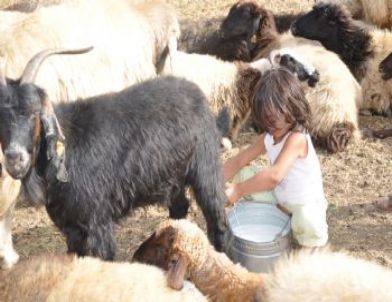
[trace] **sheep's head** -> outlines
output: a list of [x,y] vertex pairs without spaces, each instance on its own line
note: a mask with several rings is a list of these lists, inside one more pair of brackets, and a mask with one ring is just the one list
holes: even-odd
[[263,14],[263,10],[253,1],[240,1],[232,6],[228,14],[222,23],[220,29],[222,36],[227,38],[234,37],[242,37],[247,40],[254,36],[258,30],[261,18]]
[[326,48],[335,52],[339,50],[341,37],[343,31],[347,31],[349,27],[353,24],[351,16],[344,6],[333,3],[324,3],[322,2],[315,5],[311,11],[298,19],[296,22],[294,22],[291,28],[293,35],[320,41]]
[[313,65],[304,58],[296,51],[288,48],[285,48],[272,51],[270,55],[271,60],[275,65],[279,64],[281,66],[286,68],[292,72],[293,74],[297,75],[298,79],[302,82],[306,81],[309,87],[315,87],[319,80],[319,73]]
[[157,229],[147,240],[142,243],[133,256],[133,260],[144,263],[155,265],[169,272],[167,276],[169,286],[176,289],[181,289],[189,268],[200,265],[206,261],[208,249],[213,249],[209,243],[207,237],[199,227],[185,219],[180,220],[169,220],[159,225]]
[[36,158],[40,140],[41,133],[44,133],[47,147],[47,159],[52,161],[57,169],[57,177],[64,180],[66,177],[66,173],[62,157],[63,150],[59,150],[58,146],[64,139],[52,106],[44,91],[34,84],[35,77],[44,59],[53,54],[70,54],[83,53],[93,48],[87,48],[79,50],[69,51],[52,49],[43,51],[34,56],[28,63],[20,79],[16,81],[6,79],[0,75],[0,141],[4,156],[4,161],[5,167],[10,175],[16,179],[23,179],[29,172]]
[[381,72],[383,80],[390,80],[392,77],[392,51],[379,65],[379,71]]

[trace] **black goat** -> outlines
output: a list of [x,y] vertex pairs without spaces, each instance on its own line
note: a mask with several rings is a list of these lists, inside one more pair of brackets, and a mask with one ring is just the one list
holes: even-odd
[[[208,233],[217,250],[223,250],[223,239],[226,228],[224,205],[225,199],[219,155],[219,137],[215,122],[204,95],[196,85],[185,80],[171,77],[150,80],[117,93],[109,94],[75,102],[59,104],[53,108],[42,89],[33,84],[37,69],[46,57],[60,51],[44,51],[35,56],[28,64],[20,81],[2,80],[0,87],[0,141],[5,157],[5,166],[11,176],[21,180],[30,200],[45,204],[49,216],[66,237],[69,252],[85,255],[90,254],[109,260],[115,257],[115,241],[113,237],[113,223],[136,207],[154,203],[160,203],[169,207],[170,218],[180,218],[185,217],[190,203],[185,195],[185,186],[190,186],[206,219]],[[65,143],[61,142],[60,124],[66,139]]]

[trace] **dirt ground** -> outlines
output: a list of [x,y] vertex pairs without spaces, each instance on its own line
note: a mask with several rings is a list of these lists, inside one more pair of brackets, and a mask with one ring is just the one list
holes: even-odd
[[[317,150],[321,164],[326,195],[329,202],[328,218],[330,237],[329,245],[335,250],[344,250],[363,258],[373,260],[392,268],[392,214],[378,210],[371,205],[371,201],[380,196],[386,196],[392,192],[392,138],[383,140],[366,138],[354,145],[350,145],[346,151],[333,155],[328,154],[321,150]],[[44,209],[37,209],[28,207],[18,206],[15,211],[13,222],[13,230],[15,247],[23,258],[47,252],[54,253],[63,253],[67,250],[64,239],[49,219]],[[151,207],[137,210],[126,219],[122,220],[117,230],[117,237],[118,249],[117,260],[130,260],[135,249],[154,229],[157,224],[168,217],[168,210],[158,207]],[[233,2],[225,0],[214,1],[192,0],[168,0],[178,8],[180,18],[205,18],[225,15]],[[314,1],[299,0],[291,1],[277,0],[265,1],[259,1],[275,12],[296,12],[309,10]],[[360,117],[360,129],[373,128],[392,128],[392,119],[383,117]],[[243,132],[235,143],[235,147],[232,151],[222,154],[223,160],[237,152],[239,147],[251,142],[256,134],[249,132]],[[201,213],[195,204],[193,204],[188,218],[196,222],[204,228],[204,220]]]

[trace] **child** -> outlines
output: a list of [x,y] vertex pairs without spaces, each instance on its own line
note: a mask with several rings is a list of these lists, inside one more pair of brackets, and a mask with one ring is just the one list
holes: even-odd
[[269,71],[264,74],[257,85],[252,100],[252,113],[254,118],[266,132],[258,137],[252,145],[227,161],[224,165],[224,175],[226,181],[230,179],[251,161],[255,159],[261,154],[267,153],[271,165],[260,171],[250,178],[242,182],[234,184],[227,184],[226,193],[229,205],[233,204],[245,195],[263,191],[272,191],[276,203],[292,214],[292,226],[293,236],[301,246],[310,248],[324,246],[328,240],[328,227],[326,221],[327,202],[324,196],[320,165],[308,132],[310,120],[310,109],[302,89],[296,77],[287,70],[282,68],[277,68]]

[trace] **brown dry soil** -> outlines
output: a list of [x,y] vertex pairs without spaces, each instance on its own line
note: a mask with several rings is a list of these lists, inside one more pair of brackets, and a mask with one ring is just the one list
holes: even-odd
[[[370,138],[365,138],[357,144],[349,146],[346,151],[332,155],[328,154],[321,150],[317,150],[321,164],[326,195],[329,202],[328,219],[330,238],[329,243],[333,250],[344,250],[363,258],[373,260],[392,268],[392,212],[386,212],[377,209],[370,203],[379,196],[386,196],[392,192],[392,138],[382,140]],[[43,208],[37,209],[29,207],[18,206],[15,211],[13,223],[14,242],[17,250],[23,258],[48,252],[53,253],[64,253],[66,249],[64,238],[53,225]],[[153,206],[135,211],[127,218],[122,220],[116,231],[118,247],[117,260],[130,260],[135,249],[154,229],[157,224],[168,217],[168,210],[157,206]],[[168,0],[178,8],[180,18],[208,18],[226,14],[233,2],[224,0],[214,1],[188,0]],[[298,12],[310,9],[313,1],[299,0],[292,1],[273,0],[269,1],[259,1],[275,12]],[[360,117],[360,123],[361,131],[370,128],[379,129],[392,127],[392,119],[381,117]],[[223,160],[237,152],[240,147],[251,142],[256,134],[244,131],[234,144],[234,149],[221,155]],[[200,211],[193,201],[188,218],[196,222],[204,228],[204,220]]]

